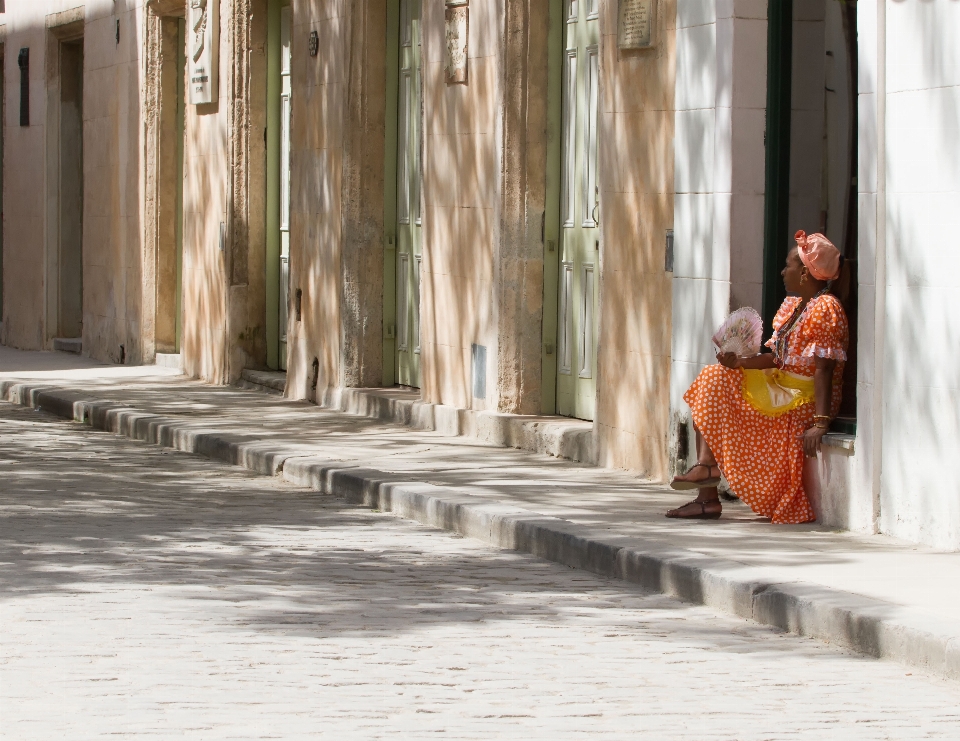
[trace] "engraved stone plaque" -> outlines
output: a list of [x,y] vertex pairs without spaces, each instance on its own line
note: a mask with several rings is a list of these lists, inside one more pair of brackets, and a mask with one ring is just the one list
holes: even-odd
[[451,83],[466,83],[467,77],[468,51],[467,47],[468,31],[468,7],[464,5],[449,6],[445,7],[445,21],[446,53],[445,64],[446,82]]
[[619,0],[618,39],[618,48],[623,49],[642,49],[654,46],[656,0]]
[[219,0],[189,0],[189,10],[187,22],[187,57],[189,102],[193,105],[216,103],[218,98],[219,34]]

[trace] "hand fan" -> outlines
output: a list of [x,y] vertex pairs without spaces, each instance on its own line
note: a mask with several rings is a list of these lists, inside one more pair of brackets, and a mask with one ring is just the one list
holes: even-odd
[[744,307],[733,312],[722,324],[714,335],[712,339],[717,348],[722,352],[733,352],[739,357],[750,357],[759,353],[762,339],[763,325],[762,319],[754,309],[749,307]]

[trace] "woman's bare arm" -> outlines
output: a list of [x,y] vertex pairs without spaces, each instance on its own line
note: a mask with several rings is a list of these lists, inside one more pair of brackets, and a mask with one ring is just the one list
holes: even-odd
[[765,369],[777,367],[772,353],[765,353],[746,358],[737,357],[732,351],[727,353],[718,353],[717,358],[718,362],[726,367],[733,369],[739,368],[754,369]]
[[[832,359],[817,357],[814,375],[815,401],[815,414],[820,417],[829,417],[831,410],[833,383],[833,374],[836,361]],[[812,426],[803,433],[802,441],[805,455],[809,457],[815,457],[821,446],[822,437],[827,431],[826,427]]]

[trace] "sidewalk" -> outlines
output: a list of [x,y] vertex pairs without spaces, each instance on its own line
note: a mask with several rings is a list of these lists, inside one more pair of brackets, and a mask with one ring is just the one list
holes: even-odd
[[23,353],[0,347],[0,397],[134,438],[216,458],[428,524],[608,576],[620,578],[663,593],[948,677],[960,680],[960,554],[938,552],[880,536],[865,537],[814,526],[771,526],[740,503],[725,503],[723,518],[715,522],[665,520],[662,512],[689,497],[621,471],[594,468],[537,454],[401,427],[248,390],[207,386],[158,367],[105,366],[62,353]]

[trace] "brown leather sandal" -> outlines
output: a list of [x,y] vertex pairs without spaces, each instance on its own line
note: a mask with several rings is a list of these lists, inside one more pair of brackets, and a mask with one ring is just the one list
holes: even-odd
[[[694,500],[666,513],[664,517],[675,519],[692,519],[711,520],[720,519],[722,512],[722,505],[719,500],[712,500],[708,502],[699,502]],[[701,511],[686,515],[679,512],[684,509],[693,505],[699,505]],[[706,504],[717,504],[717,511],[707,511]]]
[[679,480],[675,478],[670,483],[671,488],[681,491],[694,489],[716,487],[721,481],[721,477],[714,477],[710,475],[712,468],[718,466],[697,463],[686,472],[688,474],[698,467],[706,468],[708,472],[707,478],[694,481]]

